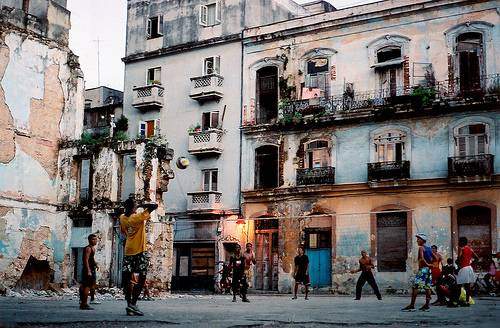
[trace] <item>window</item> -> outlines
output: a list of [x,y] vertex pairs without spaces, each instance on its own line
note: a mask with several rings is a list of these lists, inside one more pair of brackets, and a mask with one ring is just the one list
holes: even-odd
[[219,114],[218,110],[213,112],[206,112],[202,114],[202,130],[205,131],[210,129],[214,129],[219,127]]
[[257,124],[261,124],[270,123],[277,118],[278,112],[278,69],[274,66],[267,66],[258,70],[256,74],[256,91],[257,113],[256,118]]
[[204,60],[203,76],[204,75],[220,74],[220,56],[217,56],[213,57],[209,57]]
[[407,212],[393,212],[391,213],[380,213],[376,214],[376,223],[377,235],[376,239],[377,255],[377,266],[379,272],[405,272],[408,252],[407,239]]
[[484,154],[487,154],[489,150],[488,125],[483,123],[476,123],[460,127],[455,130],[455,156],[472,156]]
[[203,191],[217,191],[218,189],[218,170],[216,169],[211,169],[209,170],[204,170],[202,171],[203,181]]
[[256,189],[274,188],[278,187],[279,179],[278,170],[278,147],[270,145],[265,145],[267,146],[262,146],[256,149],[255,154],[255,185]]
[[79,194],[79,198],[80,202],[86,202],[90,201],[91,197],[90,195],[91,181],[91,160],[89,159],[82,159],[80,162],[80,175]]
[[329,62],[327,58],[314,58],[307,62],[305,82],[305,87],[309,89],[319,89],[317,95],[318,96],[325,96],[325,94],[328,94],[329,88]]
[[159,15],[161,16],[157,16],[149,18],[147,24],[147,37],[148,39],[152,39],[160,37],[163,35],[163,16]]
[[221,21],[221,10],[220,1],[219,1],[205,5],[201,5],[200,7],[199,18],[200,25],[207,27],[208,26],[213,26],[220,23]]
[[161,120],[157,119],[156,120],[152,120],[144,121],[139,123],[139,131],[138,133],[141,138],[149,138],[160,134],[160,121]]
[[154,68],[148,69],[147,74],[147,85],[157,84],[161,84],[161,67],[158,67]]
[[400,95],[403,84],[403,71],[401,47],[389,46],[378,50],[376,54],[377,59],[377,63],[375,66],[379,81],[379,87],[382,93],[382,97],[395,96]]
[[330,166],[330,152],[328,142],[323,140],[318,140],[307,143],[304,165],[305,168],[315,168],[326,167]]
[[73,217],[72,220],[72,227],[92,227],[92,217],[88,216],[90,217]]
[[403,132],[397,131],[385,132],[387,133],[380,134],[374,137],[375,157],[375,162],[399,162],[405,160],[405,148],[406,136]]
[[458,35],[456,41],[456,54],[458,57],[458,64],[460,91],[463,93],[481,88],[480,77],[481,79],[481,70],[483,50],[483,41],[482,34],[473,32],[469,32]]

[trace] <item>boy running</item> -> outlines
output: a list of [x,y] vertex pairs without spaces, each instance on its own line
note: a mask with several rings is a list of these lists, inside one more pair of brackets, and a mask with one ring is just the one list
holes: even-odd
[[470,300],[471,289],[471,285],[475,283],[476,279],[476,276],[471,265],[473,259],[478,260],[478,257],[471,247],[467,245],[468,241],[466,237],[460,237],[458,244],[459,248],[458,253],[458,258],[459,270],[457,278],[457,284],[465,288],[466,296],[466,300],[465,304],[460,305],[466,306],[470,306],[469,300]]

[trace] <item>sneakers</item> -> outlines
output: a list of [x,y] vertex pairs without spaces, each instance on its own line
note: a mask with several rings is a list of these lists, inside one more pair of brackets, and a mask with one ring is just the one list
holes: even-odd
[[305,296],[305,300],[309,300],[308,296]]
[[296,294],[295,296],[292,297],[292,300],[296,300],[297,298]]
[[139,308],[135,305],[128,305],[126,309],[127,315],[131,316],[135,315],[139,316],[143,316],[144,314],[143,312],[139,310]]
[[249,298],[244,297],[242,300],[243,302],[247,303],[251,302],[247,299]]
[[415,307],[411,305],[410,305],[406,306],[406,307],[401,310],[403,311],[408,312],[412,312],[415,311]]
[[97,304],[101,304],[101,302],[94,299],[95,300],[91,300],[90,303],[91,304],[96,305]]
[[80,308],[80,310],[93,310],[95,309],[91,307],[87,304],[83,305],[81,303]]
[[426,304],[424,305],[418,309],[421,311],[429,311],[430,309],[429,305]]
[[237,300],[236,301],[236,296],[233,296],[232,302],[236,302]]

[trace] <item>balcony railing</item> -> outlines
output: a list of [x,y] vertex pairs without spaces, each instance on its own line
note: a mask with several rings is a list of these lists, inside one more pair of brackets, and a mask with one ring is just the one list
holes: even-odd
[[187,211],[209,211],[221,209],[222,205],[221,199],[223,193],[215,191],[201,191],[197,192],[188,192],[188,200]]
[[223,131],[219,129],[212,129],[210,130],[190,133],[189,137],[189,141],[188,150],[190,154],[198,155],[205,154],[220,154],[222,151],[222,139]]
[[491,181],[494,170],[493,160],[495,155],[487,154],[482,155],[449,157],[448,160],[448,175],[450,182],[454,183],[469,182],[474,182]]
[[280,103],[278,120],[282,125],[290,121],[296,123],[306,117],[311,116],[319,118],[327,118],[342,114],[359,113],[365,111],[369,113],[373,110],[377,111],[383,107],[401,105],[405,105],[410,109],[418,109],[424,107],[431,107],[434,103],[449,102],[454,100],[471,101],[489,101],[490,96],[496,97],[497,102],[500,95],[500,74],[493,74],[484,77],[477,81],[463,81],[455,79],[436,82],[429,86],[418,85],[391,89],[380,89],[368,91],[354,91],[332,96],[300,100],[284,100]]
[[297,169],[296,183],[298,186],[303,185],[308,185],[331,184],[335,183],[335,167],[318,167],[320,168],[315,168]]
[[191,78],[191,82],[190,97],[195,100],[202,101],[214,99],[217,100],[223,97],[223,87],[224,79],[221,75],[214,74]]
[[133,87],[133,101],[132,106],[136,108],[145,110],[150,109],[159,109],[163,108],[164,102],[164,89],[161,85],[155,84],[139,87]]
[[375,182],[393,180],[402,180],[410,178],[410,161],[389,161],[391,162],[386,162],[368,163],[368,182]]
[[90,189],[88,188],[80,188],[79,193],[79,203],[83,205],[90,203],[91,199]]

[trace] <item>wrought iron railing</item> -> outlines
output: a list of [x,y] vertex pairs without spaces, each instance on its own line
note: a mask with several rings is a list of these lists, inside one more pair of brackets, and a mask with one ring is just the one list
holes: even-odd
[[398,180],[410,178],[410,161],[390,161],[388,162],[384,162],[368,163],[368,181]]
[[484,154],[480,155],[468,156],[448,157],[448,174],[449,178],[473,177],[477,176],[484,177],[491,176],[494,171],[494,164],[493,166],[494,155],[488,154]]
[[317,168],[313,168],[297,169],[296,176],[296,183],[298,186],[303,185],[307,185],[330,184],[335,184],[335,167],[319,167]]
[[462,81],[458,78],[431,83],[427,85],[418,85],[388,89],[388,88],[360,92],[355,90],[338,95],[300,100],[282,100],[279,107],[279,121],[281,122],[289,120],[291,123],[294,119],[300,119],[305,116],[312,115],[320,117],[326,117],[338,114],[374,109],[386,106],[405,104],[415,108],[419,108],[432,105],[436,101],[447,101],[455,99],[464,99],[483,100],[484,96],[493,95],[500,96],[500,74],[493,74],[484,77],[476,81],[468,79]]

